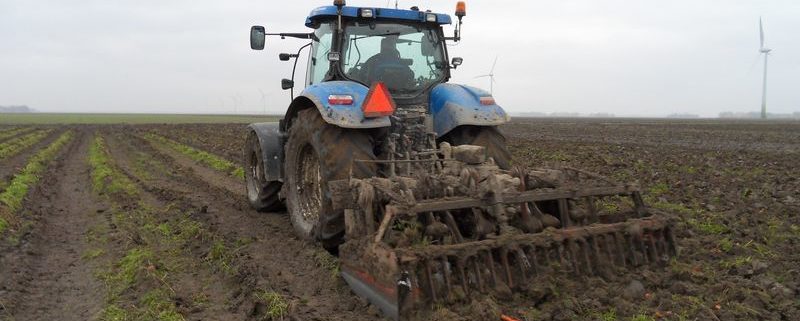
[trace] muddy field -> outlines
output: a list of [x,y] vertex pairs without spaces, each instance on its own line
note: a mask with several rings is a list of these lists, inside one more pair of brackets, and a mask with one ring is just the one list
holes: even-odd
[[[323,250],[297,239],[285,213],[256,213],[246,204],[240,166],[244,124],[172,124],[162,125],[0,126],[0,320],[381,320],[376,309],[354,295],[338,277],[338,260]],[[499,302],[502,313],[526,320],[800,320],[800,169],[800,123],[699,121],[520,119],[504,127],[517,164],[535,167],[568,165],[603,174],[620,181],[639,182],[649,205],[671,213],[677,227],[680,255],[665,266],[647,267],[602,279],[560,275],[540,286],[540,294],[516,299],[513,305]]]

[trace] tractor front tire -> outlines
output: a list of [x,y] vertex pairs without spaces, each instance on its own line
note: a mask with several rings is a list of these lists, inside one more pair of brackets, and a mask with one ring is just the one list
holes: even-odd
[[279,195],[281,189],[282,183],[278,181],[266,181],[265,174],[263,155],[260,142],[255,132],[251,131],[247,135],[244,154],[245,160],[245,171],[246,193],[251,207],[261,212],[273,212],[282,210],[284,205]]
[[446,141],[453,145],[472,145],[485,146],[488,157],[492,157],[497,165],[502,169],[509,170],[511,167],[512,158],[510,153],[507,148],[505,137],[496,126],[480,126],[464,125],[456,128],[445,135],[440,141]]
[[306,241],[319,241],[328,251],[335,251],[343,239],[345,225],[343,211],[333,209],[327,182],[349,178],[351,171],[354,178],[365,178],[374,176],[377,170],[376,163],[352,162],[356,159],[367,160],[376,160],[373,147],[373,139],[367,132],[339,127],[325,122],[315,107],[299,111],[288,131],[288,138],[285,147],[285,189],[286,201],[292,224],[298,236]]

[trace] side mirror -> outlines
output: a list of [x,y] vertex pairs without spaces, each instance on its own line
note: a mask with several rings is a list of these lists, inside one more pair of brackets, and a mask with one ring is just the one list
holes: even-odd
[[294,55],[287,53],[280,53],[279,56],[279,60],[282,61],[289,61],[292,57]]
[[453,69],[455,69],[459,66],[463,64],[463,58],[459,57],[453,57],[451,63],[453,67]]
[[282,79],[281,84],[283,90],[290,89],[294,87],[294,84],[293,80],[287,79]]
[[265,46],[265,28],[262,26],[252,26],[250,33],[250,43],[251,49],[256,50],[263,50]]

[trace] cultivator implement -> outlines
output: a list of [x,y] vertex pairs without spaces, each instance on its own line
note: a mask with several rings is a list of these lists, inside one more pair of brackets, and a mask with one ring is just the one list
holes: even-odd
[[398,320],[419,319],[433,307],[463,305],[471,300],[489,296],[500,299],[510,298],[514,292],[525,292],[552,277],[567,276],[608,276],[618,270],[649,264],[659,264],[678,253],[669,220],[644,205],[637,186],[617,184],[601,176],[572,168],[504,171],[494,165],[492,159],[486,159],[483,147],[466,145],[454,146],[443,143],[438,150],[423,152],[397,159],[376,161],[388,169],[387,178],[350,179],[331,183],[334,205],[345,210],[347,242],[340,247],[343,276],[357,294],[367,298],[389,316]]

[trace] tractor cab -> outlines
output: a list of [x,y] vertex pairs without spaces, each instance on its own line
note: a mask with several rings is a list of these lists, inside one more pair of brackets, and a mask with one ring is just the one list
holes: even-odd
[[[451,16],[444,14],[439,14],[413,7],[409,10],[344,6],[344,1],[334,1],[334,5],[315,8],[307,18],[305,25],[315,30],[308,34],[272,34],[287,37],[311,39],[305,86],[310,86],[329,81],[351,81],[369,87],[378,82],[382,82],[397,100],[414,100],[425,97],[435,85],[446,82],[450,77],[450,70],[461,64],[462,58],[454,58],[452,64],[448,60],[446,40],[458,41],[461,18],[465,15],[463,2],[457,6],[456,15],[459,20],[453,37],[446,37],[441,26],[452,24]],[[251,31],[251,41],[254,37],[258,42],[266,35],[261,27],[254,36]],[[299,58],[304,47],[296,54],[282,54],[281,59]],[[284,89],[293,87],[294,79],[284,81]],[[253,49],[263,48],[263,43],[252,45]]]
[[[438,83],[446,82],[449,77],[450,64],[448,64],[445,40],[441,25],[450,23],[449,16],[421,12],[389,9],[352,8],[359,12],[358,16],[342,18],[342,33],[337,32],[338,17],[324,14],[328,8],[321,8],[314,11],[309,19],[315,35],[312,45],[307,78],[307,85],[330,80],[347,80],[360,83],[368,87],[375,82],[383,81],[393,95],[397,97],[417,96]],[[411,19],[397,18],[403,16],[407,17],[409,13],[418,13]]]

